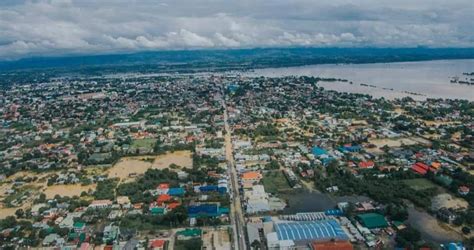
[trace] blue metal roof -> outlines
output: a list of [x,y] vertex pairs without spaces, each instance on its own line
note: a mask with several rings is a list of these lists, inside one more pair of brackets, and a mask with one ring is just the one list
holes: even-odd
[[179,187],[180,188],[169,188],[168,193],[169,195],[174,196],[179,196],[184,195],[185,191],[183,188]]
[[313,147],[312,150],[312,154],[316,156],[326,155],[328,154],[326,150],[322,148],[318,147]]
[[339,224],[334,220],[321,220],[323,221],[285,222],[275,223],[275,230],[277,234],[279,240],[309,240],[332,239],[332,238],[344,240],[348,239],[348,237],[343,230]]

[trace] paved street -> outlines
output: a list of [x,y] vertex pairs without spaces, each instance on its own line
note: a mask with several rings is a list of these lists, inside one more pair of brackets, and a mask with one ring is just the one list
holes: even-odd
[[232,197],[233,197],[232,202],[231,214],[230,216],[233,227],[234,249],[244,250],[247,249],[244,232],[245,223],[242,210],[238,181],[238,176],[235,168],[235,164],[234,160],[230,127],[228,121],[228,116],[227,107],[225,101],[223,101],[222,104],[224,108],[225,137],[226,156],[228,167],[228,172],[230,176]]

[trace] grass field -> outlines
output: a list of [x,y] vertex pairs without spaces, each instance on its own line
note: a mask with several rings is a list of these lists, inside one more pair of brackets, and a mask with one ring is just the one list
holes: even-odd
[[291,190],[291,188],[288,183],[284,175],[281,171],[272,171],[264,174],[262,181],[265,188],[265,191],[271,193],[275,194],[279,192],[287,190]]
[[426,179],[422,178],[418,178],[414,179],[411,179],[402,181],[405,183],[410,187],[415,190],[423,190],[431,188],[435,188],[438,187],[437,185]]
[[153,149],[156,142],[156,139],[141,139],[137,140],[133,140],[131,146],[130,145],[131,149],[143,148],[152,149]]

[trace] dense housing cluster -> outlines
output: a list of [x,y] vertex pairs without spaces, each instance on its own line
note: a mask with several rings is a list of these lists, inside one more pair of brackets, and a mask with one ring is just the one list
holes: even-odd
[[[471,229],[474,225],[474,150],[474,104],[470,101],[429,99],[420,102],[409,98],[391,100],[373,98],[367,95],[326,91],[317,82],[343,80],[308,77],[246,77],[227,74],[161,75],[119,75],[55,78],[43,83],[6,86],[0,92],[0,121],[0,238],[3,249],[17,246],[74,248],[88,249],[94,247],[132,249],[225,249],[236,248],[269,249],[305,248],[312,249],[345,249],[398,246],[415,248],[451,242],[473,243]],[[423,223],[416,223],[412,217],[423,217]],[[439,239],[439,232],[450,238]]]

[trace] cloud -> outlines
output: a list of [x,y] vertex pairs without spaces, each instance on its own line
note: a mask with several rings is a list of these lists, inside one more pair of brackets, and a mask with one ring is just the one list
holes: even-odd
[[0,4],[0,59],[11,59],[39,55],[92,54],[169,49],[267,47],[276,46],[312,46],[316,47],[335,46],[411,47],[421,45],[435,47],[474,47],[474,19],[472,13],[474,6],[471,0],[420,0],[416,1],[406,0],[391,1],[387,0],[360,0],[356,6],[348,0],[316,1],[312,0],[241,0],[237,1],[217,0],[113,0],[2,0]]

